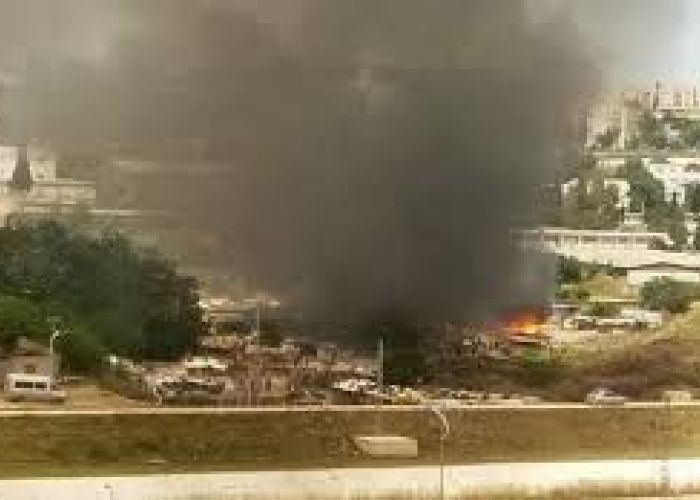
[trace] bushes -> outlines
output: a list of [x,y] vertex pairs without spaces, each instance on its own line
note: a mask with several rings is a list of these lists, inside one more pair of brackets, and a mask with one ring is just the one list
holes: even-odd
[[651,310],[664,311],[675,314],[687,312],[691,303],[700,297],[700,288],[697,284],[685,283],[674,281],[668,278],[658,278],[646,283],[642,288],[640,293],[643,305]]

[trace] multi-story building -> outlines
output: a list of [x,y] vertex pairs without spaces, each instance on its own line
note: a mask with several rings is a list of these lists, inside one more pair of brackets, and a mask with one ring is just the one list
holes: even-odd
[[[694,120],[700,120],[700,82],[692,83],[681,83],[677,82],[667,83],[658,81],[652,85],[635,89],[630,89],[620,92],[614,92],[603,97],[589,109],[587,116],[587,124],[586,145],[593,148],[601,136],[611,131],[617,132],[612,149],[623,150],[627,148],[630,141],[638,132],[639,119],[643,112],[651,112],[660,116],[666,114],[676,117]],[[668,126],[667,134],[671,137],[678,132]]]
[[700,158],[694,157],[669,157],[663,160],[653,160],[649,158],[643,160],[643,163],[650,173],[663,184],[665,196],[667,201],[681,205],[685,205],[687,189],[691,186],[700,184]]
[[[21,146],[1,145],[0,150],[0,200],[0,216],[6,224],[9,216],[25,213],[35,215],[43,213],[54,213],[71,212],[80,206],[90,209],[94,207],[96,200],[96,188],[93,182],[57,177],[56,156],[44,148]],[[24,189],[13,188],[13,179],[17,168],[27,168],[30,177],[28,186]]]

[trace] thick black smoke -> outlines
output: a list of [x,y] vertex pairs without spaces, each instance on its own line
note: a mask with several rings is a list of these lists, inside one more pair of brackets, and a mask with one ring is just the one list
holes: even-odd
[[[310,315],[343,319],[397,310],[430,319],[481,317],[519,304],[540,302],[548,292],[549,269],[512,251],[509,232],[516,223],[531,223],[537,187],[549,182],[558,151],[575,138],[575,114],[585,95],[595,88],[596,75],[572,23],[549,12],[533,14],[524,0],[292,0],[265,3],[185,0],[104,2],[29,0],[24,2],[0,1],[0,67],[16,81],[7,106],[10,124],[21,135],[69,139],[178,144],[197,143],[196,157],[230,161],[231,174],[223,181],[176,186],[164,177],[157,191],[167,194],[166,206],[182,210],[189,225],[215,232],[221,240],[220,253],[253,287],[273,290],[303,305]],[[46,8],[53,16],[32,18]]]

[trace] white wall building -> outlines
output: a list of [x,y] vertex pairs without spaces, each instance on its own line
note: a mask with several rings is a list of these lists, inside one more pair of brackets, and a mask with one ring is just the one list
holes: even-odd
[[666,278],[681,282],[692,283],[700,283],[700,261],[694,258],[695,262],[688,262],[684,263],[678,262],[674,263],[663,261],[633,266],[626,269],[627,273],[627,281],[630,285],[637,286],[641,286],[650,281],[660,278]]
[[[74,212],[77,207],[84,206],[90,210],[94,209],[97,199],[96,187],[94,182],[63,178],[57,176],[57,157],[50,149],[34,146],[20,146],[0,144],[0,224],[6,225],[11,216],[24,217],[50,216],[54,214],[68,214]],[[28,191],[16,190],[10,186],[16,168],[23,160],[27,163],[31,176],[32,182]]]
[[652,161],[650,160],[645,162],[646,167],[654,178],[658,180],[663,184],[665,196],[667,201],[675,201],[679,205],[683,205],[686,200],[686,192],[688,187],[694,184],[700,184],[700,158],[668,158],[665,162]]
[[[44,148],[31,147],[27,147],[27,159],[33,181],[48,181],[57,179],[57,161],[55,155],[50,151]],[[11,180],[15,169],[22,153],[22,147],[4,145],[0,147],[0,182],[7,182]]]
[[19,148],[12,146],[4,146],[0,146],[0,182],[7,182],[11,179],[19,158]]
[[671,252],[649,248],[654,239],[670,244],[670,238],[664,233],[619,230],[613,231],[579,230],[556,228],[541,228],[516,232],[515,237],[522,247],[563,256],[572,257],[584,262],[608,265],[627,272],[628,283],[637,286],[655,278],[666,277],[679,281],[700,283],[700,254],[694,253]]
[[[668,244],[672,243],[669,236],[665,233],[659,232],[608,230],[583,230],[560,228],[540,228],[516,232],[516,237],[521,245],[526,248],[546,251],[561,255],[565,255],[575,257],[585,261],[592,261],[597,252],[603,255],[618,251],[622,254],[630,254],[649,250],[655,240]],[[606,263],[605,259],[601,263]]]

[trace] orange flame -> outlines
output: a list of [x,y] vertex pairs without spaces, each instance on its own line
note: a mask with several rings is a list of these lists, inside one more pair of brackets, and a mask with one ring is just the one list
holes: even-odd
[[505,333],[509,335],[515,335],[538,336],[543,334],[542,330],[546,320],[545,315],[540,311],[521,311],[507,316],[502,323],[502,327]]

